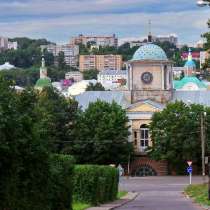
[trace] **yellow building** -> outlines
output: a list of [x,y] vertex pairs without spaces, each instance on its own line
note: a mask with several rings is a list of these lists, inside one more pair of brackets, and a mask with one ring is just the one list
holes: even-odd
[[79,64],[79,68],[81,72],[83,72],[92,69],[97,69],[98,71],[109,70],[121,70],[122,68],[123,63],[122,60],[122,56],[120,55],[114,55],[110,54],[108,55],[80,55]]

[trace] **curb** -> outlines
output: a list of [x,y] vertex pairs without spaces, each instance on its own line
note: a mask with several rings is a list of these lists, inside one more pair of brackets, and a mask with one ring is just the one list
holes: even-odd
[[110,203],[104,204],[101,205],[97,207],[92,207],[85,210],[113,210],[126,204],[134,200],[139,194],[140,193],[134,192],[127,192],[129,193],[120,199]]

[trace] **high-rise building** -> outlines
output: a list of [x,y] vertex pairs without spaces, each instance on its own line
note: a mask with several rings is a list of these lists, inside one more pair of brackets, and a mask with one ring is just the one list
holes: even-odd
[[82,35],[80,35],[76,37],[72,37],[70,41],[70,44],[79,45],[77,44],[82,44],[87,45],[89,43],[95,45],[97,47],[101,46],[103,47],[108,46],[117,47],[118,45],[118,39],[114,33],[112,36],[87,36],[80,34]]
[[6,37],[0,37],[0,51],[3,51],[8,49],[8,38]]
[[152,36],[153,43],[154,42],[162,42],[160,43],[164,42],[168,42],[172,44],[177,45],[178,43],[178,37],[174,34],[169,34],[171,35],[161,36],[163,35],[156,36]]
[[83,72],[92,69],[97,69],[98,71],[109,70],[121,70],[122,68],[123,63],[122,60],[122,56],[120,55],[114,55],[110,54],[108,55],[80,55],[79,64],[79,68],[81,72]]
[[[43,49],[47,49],[47,51],[52,53],[55,57],[55,58],[58,57],[59,53],[62,52],[64,53],[64,56],[66,64],[73,67],[78,67],[79,48],[79,46],[77,45],[68,44],[62,45],[50,44],[48,45],[42,45],[41,48]],[[56,59],[55,60],[56,62]]]

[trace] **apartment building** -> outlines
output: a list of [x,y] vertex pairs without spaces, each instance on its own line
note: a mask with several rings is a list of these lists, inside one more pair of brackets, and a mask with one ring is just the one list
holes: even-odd
[[10,42],[8,38],[6,37],[0,37],[0,51],[9,50],[7,49],[12,49],[17,50],[18,46],[18,43],[16,42]]
[[121,70],[122,68],[123,63],[122,60],[122,56],[120,55],[113,55],[109,54],[111,55],[80,55],[79,64],[79,68],[81,72],[83,72],[92,69],[97,69],[98,71],[111,70]]
[[97,47],[101,46],[103,47],[108,46],[117,47],[118,45],[118,39],[114,33],[112,36],[87,36],[80,34],[82,35],[80,35],[76,37],[72,37],[70,41],[70,44],[76,45],[81,44],[88,45],[86,44],[91,43]]
[[[43,49],[47,49],[47,51],[52,53],[53,54],[55,58],[58,57],[59,53],[62,52],[64,53],[65,61],[67,65],[74,67],[78,67],[79,51],[79,46],[77,45],[68,44],[62,45],[51,44],[47,45],[42,45],[41,48]],[[54,60],[56,61],[56,59]]]

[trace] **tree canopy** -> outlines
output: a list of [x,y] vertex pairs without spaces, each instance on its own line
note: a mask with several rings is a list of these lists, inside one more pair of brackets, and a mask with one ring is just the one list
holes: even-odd
[[95,85],[92,83],[91,83],[87,86],[86,91],[105,91],[105,89],[101,83],[96,83]]
[[90,104],[88,108],[84,111],[82,111],[78,114],[78,118],[75,124],[74,135],[75,133],[74,139],[67,150],[69,153],[74,155],[78,163],[105,164],[107,164],[127,162],[129,154],[132,152],[132,147],[128,141],[128,137],[129,133],[127,124],[128,120],[126,113],[121,107],[114,102],[111,104],[102,101],[98,101]]
[[[182,102],[169,103],[166,108],[161,112],[154,114],[150,127],[151,131],[151,137],[153,140],[153,144],[152,151],[150,155],[157,160],[168,160],[171,168],[179,173],[184,174],[187,160],[191,160],[199,166],[200,166],[201,154],[200,127],[200,123],[201,115],[205,111],[207,112],[207,116],[205,120],[207,128],[210,126],[210,109],[202,106],[193,104],[188,106]],[[209,129],[205,129],[208,133],[207,134],[207,146],[210,146],[209,133]],[[210,152],[209,149],[207,153]]]

